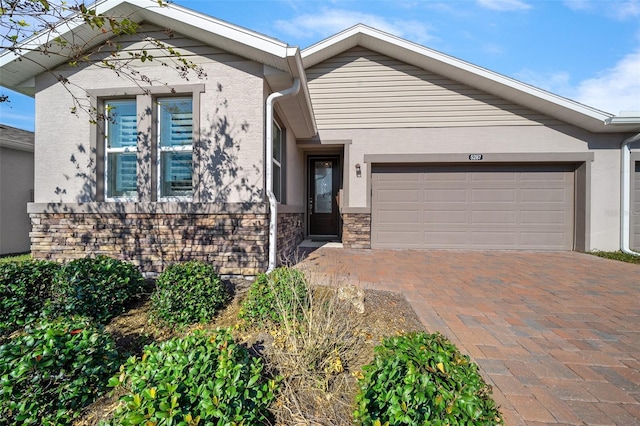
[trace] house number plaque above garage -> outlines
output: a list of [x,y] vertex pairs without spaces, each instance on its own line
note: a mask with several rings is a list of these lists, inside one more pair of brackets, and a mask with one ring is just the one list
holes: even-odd
[[478,161],[483,160],[483,154],[470,154],[468,158],[473,161]]

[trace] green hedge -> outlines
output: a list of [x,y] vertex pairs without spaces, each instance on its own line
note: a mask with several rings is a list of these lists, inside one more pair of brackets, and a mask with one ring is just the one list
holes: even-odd
[[373,363],[364,367],[364,376],[360,383],[360,389],[356,398],[357,408],[353,416],[357,423],[363,425],[494,425],[503,423],[502,416],[490,395],[492,391],[479,374],[477,365],[473,363],[441,334],[412,333],[405,335],[386,339],[375,350],[375,357]]
[[43,306],[50,297],[55,274],[60,269],[61,265],[52,261],[24,259],[19,261],[13,261],[0,263],[0,335],[7,334],[40,317]]
[[213,318],[229,299],[229,293],[212,265],[199,261],[191,261],[171,265],[159,276],[156,282],[156,288],[151,297],[154,315],[164,321],[170,324],[184,325],[199,322],[205,322]]
[[100,255],[94,258],[76,259],[64,265],[55,276],[52,292],[52,299],[46,309],[47,315],[53,317],[63,315],[82,315],[90,317],[101,323],[105,323],[114,317],[124,312],[126,307],[130,302],[144,293],[145,289],[145,280],[138,269],[130,263]]
[[93,325],[90,319],[79,317],[52,320],[44,319],[26,327],[24,333],[9,340],[0,346],[0,418],[10,424],[38,425],[43,424],[70,424],[82,408],[88,405],[104,392],[109,377],[115,373],[120,363],[113,339],[99,326]]
[[120,372],[109,381],[109,386],[126,391],[121,398],[122,404],[109,423],[113,425],[131,425],[146,422],[161,424],[205,424],[229,425],[234,424],[255,425],[270,424],[271,416],[267,409],[274,399],[277,383],[264,377],[262,359],[250,357],[247,349],[235,343],[228,330],[219,330],[213,335],[198,331],[183,338],[175,338],[162,343],[147,346],[140,358],[132,357],[120,368]]

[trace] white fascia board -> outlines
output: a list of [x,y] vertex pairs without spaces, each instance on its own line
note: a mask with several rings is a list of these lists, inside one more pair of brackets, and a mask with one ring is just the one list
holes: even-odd
[[[231,24],[177,5],[160,6],[155,0],[103,0],[89,7],[95,8],[97,14],[111,14],[128,18],[135,22],[171,21],[171,28],[179,32],[181,28],[193,28],[205,44],[208,37],[219,37],[228,41],[228,47],[244,47],[246,51],[231,52],[244,57],[243,53],[251,52],[252,59],[263,61],[277,67],[284,67],[289,46],[285,43],[269,37]],[[59,36],[64,39],[85,33],[94,35],[95,31],[82,21],[75,19],[69,19],[58,24],[55,33],[48,31],[36,34],[22,42],[19,47],[23,53],[6,50],[0,53],[0,69],[6,73],[4,78],[8,85],[15,88],[23,81],[65,62],[64,48],[60,48],[48,57],[33,51],[50,42],[52,38]],[[94,44],[104,41],[108,36],[103,37],[97,36]],[[14,62],[23,57],[22,63]],[[33,66],[34,62],[42,66]]]
[[[432,70],[440,74],[461,82],[508,98],[515,99],[524,95],[529,98],[529,103],[525,100],[520,101],[525,105],[541,101],[547,102],[586,116],[602,123],[613,115],[579,103],[470,63],[361,24],[357,25],[307,48],[302,51],[305,68],[311,67],[343,51],[358,45],[380,52],[428,70]],[[513,92],[510,96],[508,91]]]
[[608,119],[604,122],[608,125],[635,125],[640,126],[640,117],[615,116]]
[[172,4],[160,8],[155,0],[126,0],[143,9],[141,13],[146,17],[150,11],[168,18],[199,29],[212,35],[225,38],[275,56],[284,59],[287,55],[288,44],[273,38],[252,31],[186,8]]

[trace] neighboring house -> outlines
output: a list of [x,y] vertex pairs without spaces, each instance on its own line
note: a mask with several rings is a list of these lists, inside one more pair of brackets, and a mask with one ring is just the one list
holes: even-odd
[[34,174],[34,136],[32,132],[0,124],[0,255],[23,253],[28,252],[30,248],[29,234],[31,227],[26,205],[33,200]]
[[[0,55],[0,77],[5,86],[36,97],[35,202],[28,207],[33,225],[32,248],[33,256],[66,259],[100,252],[134,261],[147,271],[156,272],[172,261],[195,258],[215,262],[223,274],[251,275],[274,266],[276,258],[287,257],[303,238],[341,240],[345,247],[571,250],[615,250],[626,244],[640,249],[640,151],[633,139],[640,131],[640,117],[616,117],[368,27],[358,25],[302,51],[288,44],[178,6],[158,7],[155,2],[143,0],[108,0],[98,3],[98,12],[124,14],[143,24],[144,34],[161,40],[201,67],[206,74],[186,81],[155,61],[137,62],[140,71],[158,84],[140,86],[92,63],[69,68],[53,54],[46,58],[25,52],[26,61],[7,51]],[[116,111],[112,119],[94,123],[68,113],[69,92],[89,100],[98,111]],[[127,54],[149,45],[133,35],[115,39]],[[92,31],[82,25],[69,31],[86,35]],[[621,186],[621,174],[625,169],[627,180],[633,187]],[[621,199],[632,203],[623,215]]]

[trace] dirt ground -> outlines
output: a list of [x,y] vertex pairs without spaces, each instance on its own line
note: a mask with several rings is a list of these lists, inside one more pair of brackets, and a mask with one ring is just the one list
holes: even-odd
[[[264,343],[265,338],[269,339],[269,335],[260,330],[242,327],[238,315],[242,298],[240,295],[234,299],[211,323],[177,331],[155,325],[150,319],[150,301],[143,301],[132,307],[125,313],[113,319],[105,328],[115,337],[119,351],[140,355],[144,346],[149,343],[158,342],[186,333],[194,328],[216,329],[218,327],[231,327],[236,330],[234,334],[238,340],[249,347],[253,346],[258,340]],[[424,328],[410,305],[401,294],[366,289],[364,300],[364,313],[359,314],[357,334],[365,337],[359,341],[362,346],[357,359],[345,372],[345,376],[355,384],[353,373],[373,359],[373,348],[385,337],[413,331],[422,331]],[[118,395],[106,395],[85,409],[81,418],[73,424],[80,426],[96,425],[102,419],[108,418],[118,405]],[[350,399],[350,394],[342,396]],[[269,347],[269,341],[264,346]],[[355,386],[350,387],[355,391]]]

